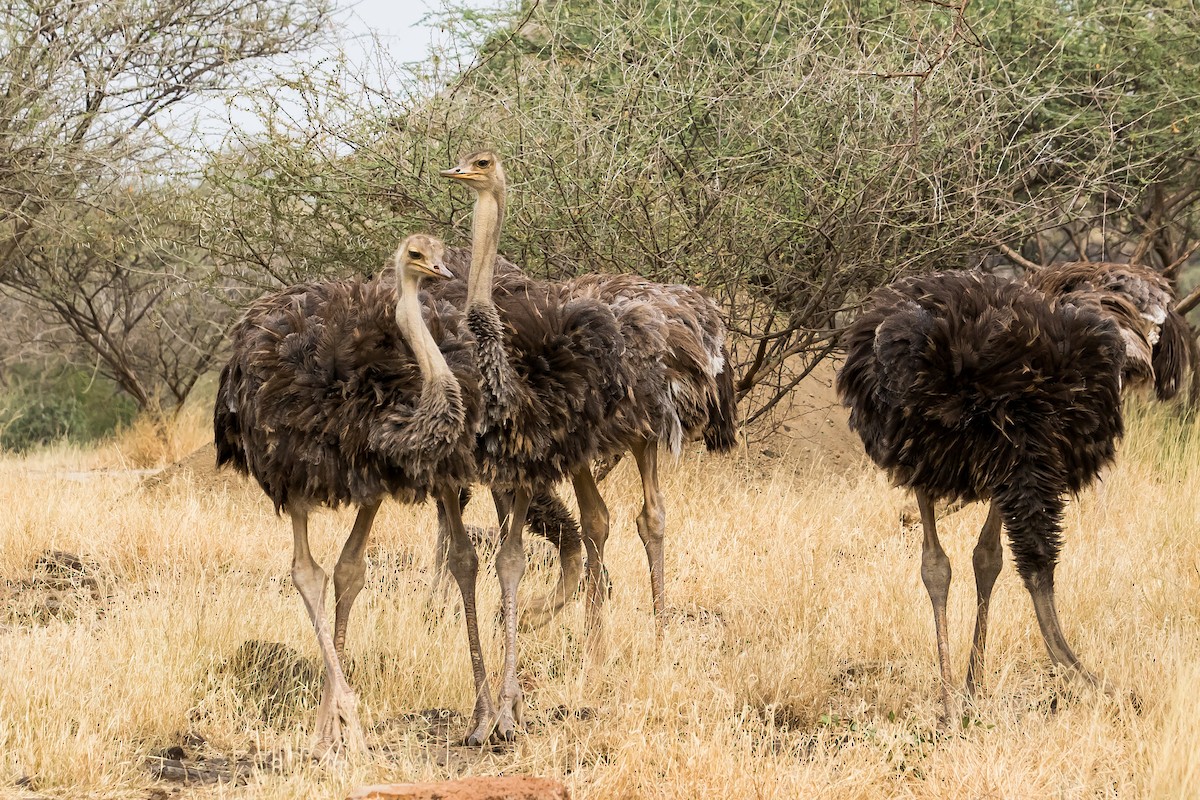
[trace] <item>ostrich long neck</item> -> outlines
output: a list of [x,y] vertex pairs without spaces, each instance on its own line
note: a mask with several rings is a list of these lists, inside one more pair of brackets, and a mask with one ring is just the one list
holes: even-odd
[[503,424],[510,416],[517,400],[517,376],[509,360],[503,324],[492,298],[493,271],[497,254],[500,228],[504,211],[504,191],[502,183],[499,189],[478,192],[473,216],[472,261],[468,285],[466,309],[467,325],[475,337],[477,360],[481,375],[481,387],[485,395],[484,412],[489,425]]
[[478,192],[474,208],[472,230],[472,248],[471,269],[468,283],[467,308],[483,305],[492,306],[492,282],[501,226],[503,222],[505,199],[503,186],[496,189]]
[[443,378],[452,377],[451,371],[423,319],[419,299],[419,278],[398,266],[398,302],[396,312],[396,322],[402,334],[414,352],[425,387],[441,382]]
[[398,264],[398,301],[396,309],[396,321],[401,333],[413,351],[422,379],[419,402],[410,424],[399,431],[383,426],[382,439],[391,445],[383,450],[398,459],[408,459],[417,454],[426,459],[435,459],[446,455],[462,435],[467,420],[461,389],[423,319],[419,299],[419,278]]

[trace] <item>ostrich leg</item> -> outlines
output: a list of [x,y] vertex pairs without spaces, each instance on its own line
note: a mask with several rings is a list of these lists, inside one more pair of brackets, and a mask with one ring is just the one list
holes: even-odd
[[947,628],[947,600],[951,577],[951,568],[949,559],[942,548],[936,532],[936,521],[934,504],[931,498],[918,489],[917,498],[922,520],[924,536],[923,540],[921,576],[930,598],[933,609],[940,671],[943,712],[939,721],[940,727],[946,727],[954,716],[951,697],[952,676],[950,662]]
[[[449,528],[448,513],[443,499],[440,495],[436,501],[437,528],[432,577],[428,598],[426,602],[426,613],[431,620],[444,609],[448,602],[449,553],[451,534]],[[462,505],[460,501],[457,507],[461,513]]]
[[324,603],[328,577],[312,557],[308,543],[307,511],[292,509],[291,514],[294,538],[292,573],[293,580],[303,599],[315,631],[325,666],[324,686],[317,721],[313,753],[319,759],[347,745],[351,750],[365,751],[365,741],[357,713],[357,701],[345,678],[325,616]]
[[663,544],[665,525],[665,509],[658,483],[657,468],[658,442],[654,439],[642,439],[632,447],[643,485],[644,505],[637,519],[637,527],[646,552],[650,574],[653,606],[656,625],[656,634],[661,639],[663,635],[665,619],[664,557]]
[[983,668],[990,597],[996,580],[1002,568],[1003,558],[1000,538],[1001,518],[998,507],[994,503],[989,506],[989,511],[973,554],[973,562],[977,592],[977,615],[968,666],[965,690],[968,700],[974,699]]
[[448,568],[459,587],[462,597],[476,697],[470,732],[465,740],[468,745],[481,746],[490,734],[494,713],[482,651],[478,626],[475,594],[478,562],[475,550],[462,522],[458,489],[447,489],[442,492],[441,500],[447,536],[447,550]]
[[498,488],[492,487],[491,494],[496,511],[498,523],[502,531],[511,514],[513,502],[513,493]]
[[345,661],[345,641],[351,609],[365,582],[365,550],[371,528],[380,505],[378,501],[373,504],[360,507],[350,534],[344,545],[334,570],[335,610],[334,644],[339,661]]
[[517,727],[523,727],[522,707],[523,698],[516,672],[517,660],[517,590],[525,568],[522,534],[530,501],[530,491],[522,486],[514,492],[512,512],[504,529],[503,539],[496,556],[496,567],[501,589],[506,645],[502,682],[497,704],[498,708],[495,720],[495,730],[504,741],[514,741]]
[[1066,640],[1058,618],[1054,597],[1053,574],[1053,564],[1035,569],[1026,581],[1027,588],[1030,593],[1041,632],[1050,657],[1057,664],[1070,668],[1090,683],[1108,690],[1103,681],[1084,667]]
[[587,596],[586,616],[587,656],[593,662],[604,657],[606,650],[603,609],[607,595],[607,586],[603,562],[605,545],[609,531],[609,516],[607,508],[589,468],[585,467],[572,475],[573,484],[580,512],[580,524],[587,553],[587,573],[586,578]]
[[[583,569],[582,541],[573,528],[568,532],[558,523],[556,510],[561,509],[561,513],[567,514],[565,507],[561,507],[557,494],[551,488],[542,488],[533,495],[528,521],[532,532],[535,519],[540,518],[541,528],[537,531],[557,549],[560,570],[556,583],[549,597],[538,597],[529,601],[522,616],[521,624],[524,629],[533,629],[545,624],[562,610],[579,585]],[[502,520],[506,516],[509,504],[493,490],[498,516]]]

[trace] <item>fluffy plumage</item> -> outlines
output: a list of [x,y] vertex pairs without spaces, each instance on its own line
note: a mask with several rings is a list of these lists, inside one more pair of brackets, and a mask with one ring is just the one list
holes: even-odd
[[568,281],[567,287],[574,297],[594,297],[610,305],[622,332],[628,369],[633,386],[614,417],[610,420],[611,434],[617,452],[625,452],[636,437],[649,437],[665,444],[677,455],[685,441],[703,437],[710,451],[725,452],[732,448],[736,440],[736,415],[732,377],[725,344],[726,330],[718,307],[699,290],[686,285],[654,283],[636,276],[591,274]]
[[[621,362],[624,343],[611,310],[603,302],[568,296],[560,286],[531,279],[518,272],[510,273],[497,270],[491,295],[496,308],[472,307],[465,315],[477,342],[477,358],[485,409],[477,456],[483,480],[506,489],[517,486],[546,487],[592,461],[602,450],[601,425],[628,391],[629,378]],[[456,306],[466,305],[466,282],[454,278],[435,287],[439,298]]]
[[313,282],[294,286],[263,297],[251,306],[231,334],[232,355],[222,371],[214,415],[218,465],[227,464],[254,477],[280,511],[294,504],[334,506],[371,503],[386,495],[408,502],[422,501],[431,487],[469,483],[474,477],[474,435],[481,417],[473,341],[459,311],[422,293],[425,322],[459,385],[451,388],[452,404],[443,403],[440,387],[423,384],[414,355],[395,323],[396,289],[390,280]]
[[1075,305],[1087,305],[1111,318],[1118,328],[1126,344],[1125,380],[1129,383],[1153,382],[1157,398],[1164,400],[1175,397],[1182,388],[1186,374],[1196,360],[1195,340],[1185,320],[1173,310],[1174,298],[1169,281],[1161,274],[1151,268],[1139,265],[1104,262],[1066,262],[1053,264],[1028,273],[1025,281],[1050,297]]
[[1035,568],[1052,566],[1060,548],[1060,520],[1065,494],[1083,488],[1110,461],[1123,430],[1119,390],[1126,347],[1114,323],[1092,307],[1049,302],[1042,293],[1021,283],[975,273],[947,272],[901,280],[872,294],[865,311],[844,334],[848,355],[836,382],[840,398],[851,409],[850,426],[859,434],[869,456],[900,485],[923,491],[933,498],[993,499],[1001,511],[1022,576],[1027,578]]
[[[534,491],[526,520],[530,531],[547,539],[564,554],[576,554],[581,552],[581,538],[578,525],[562,500],[551,486],[539,486]],[[466,286],[470,271],[471,252],[469,248],[455,247],[445,249],[443,264],[454,277],[455,285],[432,284],[429,288],[437,297],[444,297],[461,305],[465,300]],[[525,273],[517,265],[498,255],[495,261],[495,272],[502,281],[506,276],[514,275],[523,278]],[[386,283],[394,280],[393,268],[389,266],[380,271],[380,279]],[[464,492],[462,502],[464,509],[469,501],[470,494]],[[444,517],[439,502],[439,525]]]

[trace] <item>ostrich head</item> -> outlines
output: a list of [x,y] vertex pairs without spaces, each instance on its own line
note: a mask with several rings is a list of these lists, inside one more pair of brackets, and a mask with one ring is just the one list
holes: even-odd
[[491,295],[494,267],[504,216],[506,181],[504,171],[499,159],[493,151],[480,150],[463,157],[455,168],[440,171],[441,176],[466,184],[475,194],[475,205],[472,220],[471,268],[467,292],[467,308],[493,305]]
[[440,171],[441,176],[462,182],[477,192],[504,190],[505,174],[500,161],[494,152],[487,150],[482,150],[465,155],[454,168]]
[[393,256],[398,278],[412,276],[418,279],[425,277],[453,277],[451,272],[443,264],[444,246],[440,240],[434,237],[422,234],[414,234],[406,238],[400,245]]

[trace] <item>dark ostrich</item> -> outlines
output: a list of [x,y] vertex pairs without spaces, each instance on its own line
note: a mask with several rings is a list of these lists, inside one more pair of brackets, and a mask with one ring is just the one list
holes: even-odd
[[1194,335],[1184,317],[1174,310],[1174,294],[1167,278],[1152,268],[1140,265],[1105,262],[1059,262],[1027,273],[1024,280],[1051,298],[1077,305],[1088,305],[1112,318],[1126,342],[1126,364],[1124,378],[1127,385],[1152,384],[1158,400],[1170,400],[1179,394],[1191,377],[1190,403],[1196,403],[1200,394],[1197,346]]
[[[544,538],[555,547],[559,558],[560,572],[553,596],[562,600],[533,603],[537,607],[563,604],[579,584],[583,570],[583,548],[580,530],[576,521],[552,486],[541,486],[534,489],[527,514],[526,526],[531,532]],[[455,280],[450,284],[441,284],[433,290],[435,294],[445,294],[461,305],[465,300],[467,283],[469,279],[472,254],[471,248],[451,247],[446,249],[444,263]],[[446,527],[440,501],[438,505],[439,519],[438,560],[435,591],[443,587],[447,572],[445,562]],[[512,511],[513,492],[494,484],[490,489],[501,526]],[[494,263],[494,278],[502,283],[507,279],[523,280],[527,276],[520,267],[497,254]],[[472,497],[470,491],[463,491],[460,503],[464,509]],[[504,188],[502,184],[498,187],[502,204]]]
[[898,484],[915,490],[924,528],[921,574],[933,606],[941,677],[944,723],[953,716],[946,604],[952,568],[936,534],[934,504],[938,499],[989,500],[991,505],[973,557],[979,604],[966,681],[966,696],[973,697],[982,671],[990,594],[1002,564],[1000,529],[1006,529],[1018,572],[1030,594],[1043,638],[1051,659],[1097,684],[1098,679],[1084,668],[1063,635],[1054,603],[1054,571],[1062,543],[1061,521],[1066,495],[1083,489],[1113,457],[1116,443],[1124,431],[1119,393],[1126,346],[1113,321],[1091,307],[1052,301],[1024,283],[974,273],[946,272],[901,280],[872,294],[865,312],[846,331],[847,358],[837,380],[837,389],[869,456]]
[[[625,347],[623,357],[631,384],[615,410],[601,425],[602,453],[610,462],[632,451],[642,480],[644,502],[636,522],[647,556],[657,631],[661,635],[665,615],[665,570],[664,563],[665,507],[657,475],[659,448],[663,444],[677,457],[684,442],[702,438],[711,452],[728,452],[736,443],[736,409],[732,373],[727,357],[725,325],[716,304],[692,286],[654,283],[636,276],[589,274],[565,283],[572,296],[594,298],[608,304],[618,321]],[[602,651],[602,609],[609,589],[602,558],[608,533],[608,512],[591,470],[573,477],[588,556],[588,626],[597,653]],[[555,598],[558,605],[541,609],[547,614],[555,612],[565,598]]]
[[[442,175],[463,183],[476,193],[469,280],[444,282],[439,288],[439,297],[465,309],[466,321],[475,338],[484,415],[475,453],[480,477],[495,488],[513,492],[512,506],[496,558],[506,635],[505,668],[493,727],[502,738],[512,739],[521,721],[521,690],[516,676],[517,590],[525,565],[522,534],[533,491],[590,470],[590,464],[601,452],[600,426],[628,390],[630,380],[622,357],[623,343],[614,315],[605,303],[585,298],[573,298],[558,284],[536,281],[517,272],[500,274],[496,271],[497,248],[504,207],[504,172],[492,153],[471,153]],[[490,730],[480,728],[467,741],[483,742]]]
[[[731,369],[728,364],[725,327],[719,308],[699,290],[685,285],[655,283],[633,275],[587,275],[556,286],[558,295],[608,304],[621,332],[626,390],[613,412],[598,422],[599,454],[610,466],[626,453],[633,452],[643,484],[644,504],[636,522],[649,562],[653,603],[660,629],[665,609],[663,550],[665,509],[657,477],[658,449],[661,442],[677,455],[685,441],[703,438],[710,452],[728,452],[736,442],[736,408]],[[603,566],[603,549],[608,535],[608,512],[591,470],[572,475],[588,552],[588,631],[597,632],[609,584]],[[551,598],[530,604],[527,618],[536,625],[561,609],[579,582],[578,532],[564,522],[556,525],[551,520],[562,519],[556,495],[544,491],[533,498],[544,521],[535,528],[558,546],[563,571]],[[528,280],[520,267],[496,255],[493,274],[501,287]],[[461,282],[469,276],[471,249],[450,248],[446,264]],[[463,163],[485,161],[503,170],[495,153],[483,151],[468,156]],[[510,501],[501,494],[496,501],[502,517]],[[495,188],[502,206],[504,187],[502,176]]]
[[[487,724],[491,706],[475,614],[476,555],[459,516],[458,492],[475,478],[475,435],[481,417],[479,379],[473,340],[458,309],[418,291],[423,276],[448,277],[440,241],[420,235],[409,237],[395,253],[395,282],[335,281],[301,284],[271,294],[255,302],[232,332],[232,355],[222,371],[213,420],[218,466],[227,464],[255,478],[278,510],[290,514],[294,533],[293,578],[313,623],[326,670],[314,749],[319,756],[345,745],[362,750],[364,744],[354,696],[342,670],[349,613],[365,579],[364,554],[372,522],[384,497],[417,504],[433,493],[447,507],[450,524],[450,569],[462,592],[477,698],[475,711],[478,724]],[[310,509],[356,505],[359,511],[334,570],[335,626],[331,637],[324,609],[327,576],[310,554],[307,525]]]

